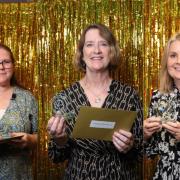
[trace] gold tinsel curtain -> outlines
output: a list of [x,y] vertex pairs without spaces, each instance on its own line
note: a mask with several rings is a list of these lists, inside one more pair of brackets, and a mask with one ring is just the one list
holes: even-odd
[[[117,72],[113,74],[115,78],[133,86],[138,90],[143,102],[145,117],[152,90],[158,88],[158,77],[161,57],[164,46],[171,35],[180,29],[180,0],[80,0],[35,0],[31,3],[0,3],[0,41],[11,47],[14,53],[16,61],[16,75],[19,82],[33,92],[37,99],[39,104],[39,131],[40,139],[38,149],[34,163],[34,169],[35,179],[59,179],[63,173],[64,164],[58,165],[54,165],[48,160],[47,153],[47,143],[48,137],[46,131],[46,125],[51,113],[51,98],[59,91],[67,87],[82,76],[81,74],[75,71],[73,67],[73,58],[79,36],[84,28],[91,23],[103,23],[110,27],[117,38],[123,55],[121,66]],[[147,168],[147,163],[149,167],[153,162],[145,160],[144,179],[148,179],[152,172],[152,168]]]

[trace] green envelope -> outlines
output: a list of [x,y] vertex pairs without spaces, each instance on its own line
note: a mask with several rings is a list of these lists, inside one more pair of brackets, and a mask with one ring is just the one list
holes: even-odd
[[80,109],[73,131],[72,136],[74,138],[80,138],[84,139],[84,138],[100,140],[112,141],[112,136],[114,132],[115,131],[121,129],[128,131],[130,131],[130,130],[135,119],[137,115],[137,111],[129,111],[118,109],[119,110],[103,108],[98,108],[86,106],[82,106]]

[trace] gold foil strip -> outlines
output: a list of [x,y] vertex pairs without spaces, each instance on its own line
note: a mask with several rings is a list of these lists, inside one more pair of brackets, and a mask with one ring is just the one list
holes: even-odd
[[[180,17],[179,10],[180,4],[179,0],[161,0],[136,0],[130,1],[116,0],[45,0],[37,0],[32,3],[0,3],[0,41],[10,46],[14,53],[16,61],[16,71],[17,79],[28,89],[32,91],[38,100],[39,108],[39,134],[40,139],[37,152],[34,161],[34,169],[35,179],[58,179],[62,176],[65,164],[55,165],[50,162],[47,155],[47,146],[48,136],[46,130],[46,125],[52,111],[51,100],[56,93],[65,88],[82,77],[82,73],[76,72],[73,67],[73,59],[78,40],[82,31],[88,24],[96,22],[106,24],[116,36],[122,53],[121,65],[117,72],[112,73],[113,77],[120,80],[124,83],[134,86],[140,94],[144,108],[144,116],[146,117],[152,91],[158,87],[159,81],[158,77],[160,66],[160,61],[164,46],[171,35],[175,32],[180,30]],[[152,173],[151,167],[147,170],[146,166],[155,163],[145,160],[145,174],[144,179],[147,179]]]

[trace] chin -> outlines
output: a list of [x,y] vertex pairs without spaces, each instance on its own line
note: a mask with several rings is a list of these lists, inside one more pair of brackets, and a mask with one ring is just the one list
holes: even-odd
[[173,78],[175,82],[178,81],[180,81],[180,76],[174,76]]

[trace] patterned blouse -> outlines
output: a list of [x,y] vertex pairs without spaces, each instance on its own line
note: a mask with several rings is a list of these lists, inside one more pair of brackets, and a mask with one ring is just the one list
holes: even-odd
[[[67,180],[108,180],[140,180],[139,173],[136,172],[138,163],[141,161],[142,139],[142,123],[143,115],[140,100],[134,89],[129,86],[123,85],[119,82],[115,80],[113,80],[110,86],[110,91],[102,107],[103,108],[120,109],[136,111],[138,112],[137,117],[134,124],[133,123],[132,131],[135,141],[134,146],[129,152],[125,154],[118,151],[115,147],[112,142],[108,141],[88,139],[75,139],[69,138],[68,143],[64,146],[59,146],[51,139],[48,150],[49,156],[55,163],[64,162],[62,161],[68,160],[68,164],[66,170],[64,179]],[[65,90],[58,94],[54,97],[53,108],[54,111],[60,111],[67,118],[68,122],[67,134],[70,136],[72,132],[80,106],[91,106],[79,82],[76,82],[69,88]]]
[[[153,178],[155,180],[179,180],[180,176],[180,142],[177,142],[173,135],[168,132],[164,129],[162,129],[162,130],[154,134],[153,134],[152,138],[148,140],[148,141],[145,145],[145,151],[148,156],[151,157],[158,155],[160,156],[155,174]],[[157,90],[153,92],[149,110],[149,117],[154,116],[158,116],[162,117],[162,121],[165,122],[169,120],[175,121],[179,121],[180,123],[180,93],[176,87],[172,92],[167,94],[163,94],[161,93]]]
[[[22,89],[18,87],[14,87],[12,98],[11,97],[10,103],[1,119],[0,120],[0,125],[1,135],[6,135],[11,131],[16,132],[37,133],[37,104],[35,99],[29,91]],[[0,180],[29,180],[33,179],[32,174],[31,161],[30,154],[29,150],[25,149],[22,149],[24,150],[13,148],[12,146],[2,143],[4,144],[0,144]]]

